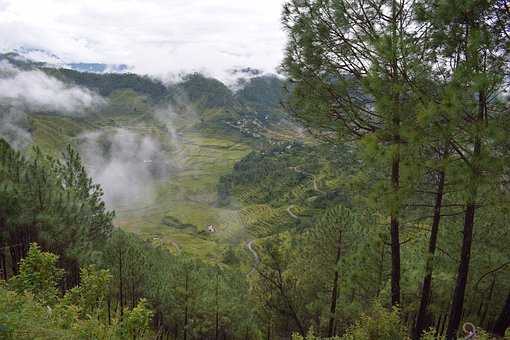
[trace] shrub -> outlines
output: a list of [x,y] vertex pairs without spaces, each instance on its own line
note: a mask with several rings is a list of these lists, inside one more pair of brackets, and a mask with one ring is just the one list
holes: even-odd
[[341,339],[348,340],[406,340],[410,338],[406,335],[406,330],[401,321],[398,309],[395,308],[390,311],[384,308],[378,303],[376,303],[370,312],[362,315],[360,319],[356,323]]

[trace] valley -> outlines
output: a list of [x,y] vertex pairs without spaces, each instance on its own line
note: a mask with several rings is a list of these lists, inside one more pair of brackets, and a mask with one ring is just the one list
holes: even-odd
[[[92,132],[114,133],[118,128],[141,137],[154,137],[160,142],[164,157],[176,163],[165,178],[152,178],[144,184],[151,195],[144,197],[128,197],[126,202],[119,202],[107,207],[115,211],[114,225],[127,231],[135,233],[151,243],[168,249],[175,254],[183,252],[197,258],[215,263],[222,263],[225,253],[229,249],[236,249],[242,258],[242,266],[248,271],[252,263],[253,249],[246,246],[248,243],[253,244],[253,236],[247,228],[258,219],[259,209],[246,208],[250,206],[235,199],[227,205],[220,205],[218,199],[218,184],[221,177],[230,174],[237,162],[259,147],[249,138],[238,138],[205,132],[195,127],[192,121],[181,118],[173,119],[171,123],[174,131],[170,134],[164,126],[150,115],[146,118],[127,116],[117,113],[114,117],[86,119],[56,116],[35,115],[31,117],[33,129],[34,143],[44,151],[58,156],[64,141],[79,149],[85,135]],[[283,127],[267,128],[259,132],[264,139],[271,140],[275,143],[284,143],[299,137],[302,132],[293,130],[289,124]],[[216,230],[211,233],[206,229],[211,224]],[[85,159],[85,167],[90,168]],[[150,162],[141,166],[151,166]]]
[[[48,154],[60,157],[67,143],[80,152],[86,168],[94,180],[103,187],[107,209],[115,211],[114,226],[133,233],[153,244],[170,250],[173,254],[182,253],[213,263],[222,263],[226,253],[235,252],[243,268],[249,271],[253,258],[245,244],[255,239],[247,227],[259,218],[260,209],[252,207],[233,196],[229,204],[219,204],[218,187],[221,178],[231,173],[235,164],[252,152],[283,143],[299,140],[314,141],[279,108],[281,81],[272,76],[260,76],[249,82],[234,97],[229,89],[219,81],[196,74],[187,76],[181,83],[171,84],[167,90],[157,81],[128,74],[104,77],[62,69],[43,69],[46,73],[63,81],[83,85],[105,96],[100,107],[89,112],[77,113],[31,112],[25,120],[32,138],[31,144]],[[34,67],[5,55],[5,60],[21,67]],[[153,177],[154,167],[161,173]],[[150,143],[150,149],[143,149],[144,144]],[[208,232],[207,227],[212,226],[215,232]]]
[[[176,243],[184,251],[199,257],[214,261],[221,261],[225,245],[230,243],[234,244],[244,241],[247,236],[245,229],[239,218],[240,207],[217,207],[217,184],[220,177],[230,172],[234,164],[246,155],[251,150],[249,146],[218,137],[212,136],[205,137],[196,132],[183,134],[180,143],[184,155],[182,159],[181,168],[173,173],[167,181],[153,183],[155,190],[154,204],[145,207],[143,202],[138,206],[123,207],[116,209],[117,216],[114,223],[118,226],[137,233],[150,240],[163,243],[175,248]],[[207,225],[213,225],[217,228],[215,234],[207,231]]]
[[[454,1],[425,2],[389,1],[285,1],[281,19],[289,39],[278,73],[231,65],[215,78],[206,70],[166,74],[124,73],[131,69],[119,63],[51,63],[31,60],[15,51],[0,55],[0,339],[116,339],[421,340],[454,340],[463,332],[472,339],[475,329],[483,340],[507,337],[510,323],[509,227],[509,88],[501,74],[508,74],[507,32],[500,2]],[[170,68],[167,57],[157,65]]]

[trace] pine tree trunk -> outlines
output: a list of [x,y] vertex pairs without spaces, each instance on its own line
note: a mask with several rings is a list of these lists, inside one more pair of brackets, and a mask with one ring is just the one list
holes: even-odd
[[136,297],[135,294],[135,282],[133,278],[132,277],[131,284],[131,308],[133,309],[135,306]]
[[288,306],[292,317],[298,327],[300,335],[304,337],[305,337],[306,333],[302,323],[298,316],[298,315],[289,299],[283,290],[283,289],[280,288],[283,296],[287,302],[287,306]]
[[510,327],[510,292],[507,298],[505,305],[502,310],[497,320],[493,329],[493,334],[499,337],[503,338],[507,329]]
[[[400,257],[400,228],[398,214],[398,198],[397,200],[397,208],[392,208],[390,216],[391,262],[391,300],[392,306],[400,306],[400,299],[400,266],[401,262]],[[391,181],[391,185],[393,193],[397,199],[400,188],[400,145],[401,141],[400,130],[400,92],[392,93],[392,100],[394,104],[394,109],[392,121],[393,138],[393,142],[396,148],[392,158]],[[397,41],[398,19],[400,11],[398,10],[397,1],[393,0],[392,3],[392,48],[396,55],[392,59],[392,74],[393,82],[399,82],[398,60],[396,56],[397,47],[396,45]]]
[[216,307],[215,310],[215,340],[218,340],[219,338],[219,300],[218,302],[219,296],[219,273],[217,273],[216,281],[215,298]]
[[[391,217],[391,229],[390,231],[391,239],[391,300],[392,306],[400,306],[400,244],[399,221],[396,212],[392,212]],[[400,184],[400,162],[399,155],[397,154],[393,156],[392,173],[392,185],[394,193],[398,192]]]
[[423,280],[420,305],[416,322],[413,339],[419,339],[424,330],[428,325],[427,321],[428,315],[428,306],[430,302],[432,285],[432,276],[435,252],[436,251],[438,234],[441,216],[441,211],[445,180],[445,173],[444,170],[439,172],[439,179],[435,202],[434,213],[427,257],[426,262],[426,269],[425,276]]
[[0,250],[0,263],[2,272],[2,276],[4,281],[7,281],[8,277],[7,276],[7,267],[5,255],[3,246]]
[[445,311],[441,326],[440,330],[439,331],[439,337],[442,337],[445,331],[445,328],[448,316],[448,311],[449,310]]
[[271,318],[269,318],[267,325],[267,340],[271,340]]
[[107,301],[108,313],[108,325],[111,325],[111,295],[109,292]]
[[332,338],[334,335],[334,328],[336,311],[337,299],[338,295],[339,275],[339,270],[338,268],[340,260],[341,254],[341,243],[342,239],[341,235],[342,235],[340,230],[339,235],[337,242],[336,256],[335,265],[335,270],[334,274],[333,287],[331,296],[330,315],[328,329],[328,337]]
[[493,273],[493,278],[491,284],[490,290],[488,296],[485,300],[486,301],[482,301],[483,306],[480,312],[480,320],[479,324],[482,325],[484,324],[492,299],[495,285],[496,283],[496,279],[497,275]]
[[185,301],[184,320],[184,335],[183,339],[186,340],[187,340],[187,336],[188,320],[188,273],[186,270],[185,281]]
[[119,292],[120,312],[120,318],[122,321],[124,309],[124,305],[123,286],[123,270],[122,272],[123,266],[122,259],[123,253],[122,255],[122,251],[119,247]]
[[473,232],[475,212],[476,208],[474,203],[469,203],[466,210],[464,228],[462,249],[461,251],[460,262],[458,270],[456,284],[452,301],[448,325],[446,335],[447,340],[452,340],[456,339],[457,334],[460,324],[462,315],[465,292],[469,270],[470,256]]
[[17,248],[20,246],[15,244],[14,246],[10,246],[9,248],[11,259],[12,276],[13,275],[17,275],[18,273],[18,266],[20,259],[18,256],[19,251],[18,253]]
[[[455,288],[452,301],[449,320],[446,335],[446,340],[455,340],[461,322],[465,293],[469,270],[471,250],[473,235],[479,177],[480,176],[479,161],[482,146],[481,137],[478,133],[475,137],[474,147],[471,168],[472,166],[469,192],[470,196],[466,208],[463,232],[463,240]],[[479,109],[477,118],[477,122],[480,123],[484,121],[486,110],[486,96],[485,91],[481,90],[479,94]]]

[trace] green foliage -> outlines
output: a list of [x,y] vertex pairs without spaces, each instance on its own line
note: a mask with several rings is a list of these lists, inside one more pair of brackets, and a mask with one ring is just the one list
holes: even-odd
[[66,292],[64,299],[64,304],[69,305],[73,305],[77,307],[81,317],[95,315],[99,312],[104,310],[107,295],[112,280],[112,276],[108,270],[99,270],[93,265],[81,268],[80,273],[80,285]]
[[220,107],[225,108],[231,108],[235,103],[233,94],[231,90],[218,80],[212,78],[208,78],[199,73],[196,73],[185,76],[181,82],[176,85],[176,95],[184,95],[188,102],[196,104],[200,107],[205,108],[216,108]]
[[[435,331],[436,330],[430,330],[426,332],[425,332],[422,337],[421,339],[424,340],[444,340],[447,339],[443,336],[436,336]],[[495,339],[495,338],[485,331],[479,328],[477,328],[476,335],[475,339],[480,340],[486,340]],[[464,334],[465,338],[466,337],[470,334]],[[509,338],[508,336],[504,338],[505,340]]]
[[28,240],[36,241],[45,249],[52,249],[68,267],[75,266],[78,259],[84,260],[94,256],[112,230],[113,213],[106,211],[102,189],[93,183],[86,173],[79,156],[72,148],[68,147],[59,160],[44,154],[36,147],[28,158],[13,150],[5,143],[0,144],[0,200],[3,204],[0,210],[0,220],[2,224],[0,231],[0,238],[6,245],[17,249],[13,254],[12,263],[17,264],[28,251]]
[[82,268],[81,273],[81,284],[67,292],[64,297],[60,298],[56,286],[62,275],[62,270],[56,268],[57,255],[41,251],[36,244],[32,244],[28,254],[21,262],[19,274],[10,280],[9,285],[15,292],[0,286],[0,338],[5,339],[102,339],[142,339],[150,337],[150,323],[153,312],[149,310],[145,299],[141,299],[133,309],[128,311],[122,322],[106,317],[107,313],[105,298],[110,286],[111,276],[107,270],[98,270],[93,266]]
[[[257,77],[245,82],[236,93],[220,82],[196,73],[188,76],[168,89],[161,82],[134,75],[100,75],[45,69],[51,75],[98,91],[110,100],[103,113],[109,121],[90,119],[90,127],[152,122],[153,104],[174,104],[181,119],[197,130],[253,138],[271,146],[245,156],[217,185],[219,203],[227,209],[211,208],[216,196],[206,191],[215,185],[216,176],[197,176],[195,159],[189,162],[191,175],[176,176],[182,184],[164,190],[173,203],[145,221],[128,220],[131,225],[156,223],[158,234],[185,235],[203,255],[202,244],[213,244],[218,253],[202,261],[189,255],[190,243],[172,255],[164,248],[169,244],[155,238],[156,247],[123,230],[112,230],[113,214],[106,211],[100,190],[87,175],[76,152],[68,148],[60,159],[47,157],[37,149],[24,157],[0,141],[0,256],[4,276],[20,272],[10,282],[16,293],[0,288],[0,334],[8,338],[137,338],[153,336],[148,328],[154,324],[159,334],[190,338],[287,338],[296,331],[295,339],[320,339],[323,334],[339,334],[335,339],[408,339],[403,319],[409,324],[426,294],[419,290],[427,273],[433,281],[425,328],[434,325],[436,333],[452,310],[490,329],[493,321],[499,317],[504,328],[508,312],[499,305],[509,292],[508,259],[508,98],[501,98],[508,69],[508,7],[504,1],[406,1],[290,0],[285,3],[282,21],[290,39],[283,68],[289,78],[289,84],[275,77]],[[266,140],[269,124],[285,120],[279,105],[288,99],[289,108],[326,144],[280,144]],[[215,236],[199,238],[194,227],[216,217],[218,211],[233,220],[223,224],[243,230],[225,246],[216,244]],[[44,130],[48,146],[59,145],[57,135],[75,136],[85,129],[67,119],[46,120],[38,116],[33,126]],[[199,157],[206,158],[215,150],[236,149],[239,145],[210,142],[184,141],[200,150]],[[56,267],[57,257],[28,244],[33,240],[60,255],[58,263],[67,270],[68,278],[62,285],[66,295],[61,299],[55,287],[62,273]],[[219,157],[212,157],[203,172],[225,173],[217,163]],[[222,154],[227,168],[247,149]],[[438,201],[438,174],[446,174],[446,189]],[[430,230],[432,216],[441,218],[436,242]],[[251,270],[246,240],[259,264]],[[370,304],[390,299],[400,310]],[[452,305],[453,277],[459,273]],[[293,90],[289,99],[284,96],[284,85]],[[240,212],[228,209],[234,205],[242,206]],[[142,127],[152,132],[160,126]]]
[[20,339],[72,339],[71,331],[57,327],[58,320],[55,320],[50,309],[36,301],[32,295],[22,294],[17,294],[16,292],[8,290],[0,286],[0,338],[9,340]]
[[43,304],[53,305],[56,301],[59,293],[57,287],[63,275],[63,271],[55,266],[59,257],[47,252],[43,252],[36,243],[32,243],[26,257],[21,260],[20,267],[20,273],[9,280],[9,284],[17,293],[29,293],[33,295],[35,299]]
[[318,177],[322,173],[328,174],[327,180],[334,177],[337,182],[342,175],[349,175],[357,165],[349,146],[336,147],[313,145],[305,145],[298,143],[285,144],[269,147],[261,152],[255,151],[236,163],[231,174],[221,177],[218,186],[218,194],[220,203],[226,204],[233,194],[247,204],[270,204],[277,207],[284,205],[295,204],[299,205],[306,204],[302,201],[303,197],[317,196],[311,205],[320,208],[342,202],[349,205],[349,199],[342,187],[323,192]]
[[270,112],[281,107],[284,101],[284,81],[275,76],[261,76],[253,78],[242,84],[242,88],[236,93],[236,96],[241,103],[244,103],[258,112],[264,113],[266,112]]
[[150,322],[153,314],[151,310],[147,308],[147,302],[145,299],[141,299],[135,307],[127,313],[124,320],[121,325],[123,337],[135,340],[136,339],[140,339],[147,335],[149,331],[150,327]]
[[122,74],[117,74],[113,73],[107,74],[100,74],[80,72],[67,69],[52,69],[42,69],[48,74],[64,81],[74,83],[78,85],[83,86],[96,91],[103,96],[108,96],[119,90],[131,90],[149,97],[155,102],[160,101],[167,96],[167,88],[159,81],[146,76],[142,76],[130,73]]
[[151,109],[146,97],[141,95],[137,92],[131,89],[125,90],[116,90],[109,95],[107,105],[102,109],[102,113],[111,116],[123,115],[124,116],[142,116],[149,113]]
[[408,340],[407,332],[402,323],[398,310],[394,308],[390,311],[376,303],[370,312],[361,316],[360,320],[350,329],[347,332],[341,339],[350,340]]
[[80,318],[76,306],[72,306],[58,304],[50,308],[36,300],[29,294],[19,294],[13,291],[0,287],[0,338],[8,340],[21,339],[38,339],[42,340],[65,339],[77,340],[80,339],[96,339],[101,340],[122,339],[118,334],[117,324],[109,325],[99,321],[95,318]]
[[292,340],[340,340],[343,338],[337,337],[330,337],[326,338],[318,336],[316,336],[316,335],[313,328],[311,328],[306,335],[306,337],[304,337],[296,333],[295,332],[292,336]]

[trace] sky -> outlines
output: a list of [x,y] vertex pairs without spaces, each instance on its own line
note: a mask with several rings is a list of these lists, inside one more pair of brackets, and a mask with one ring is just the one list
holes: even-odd
[[129,64],[135,72],[164,76],[176,75],[181,72],[199,71],[220,77],[226,70],[243,67],[256,68],[273,73],[282,60],[286,34],[281,29],[280,17],[283,0],[0,0],[0,49],[5,52],[21,47],[42,49],[50,51],[67,62],[95,62],[111,64]]

